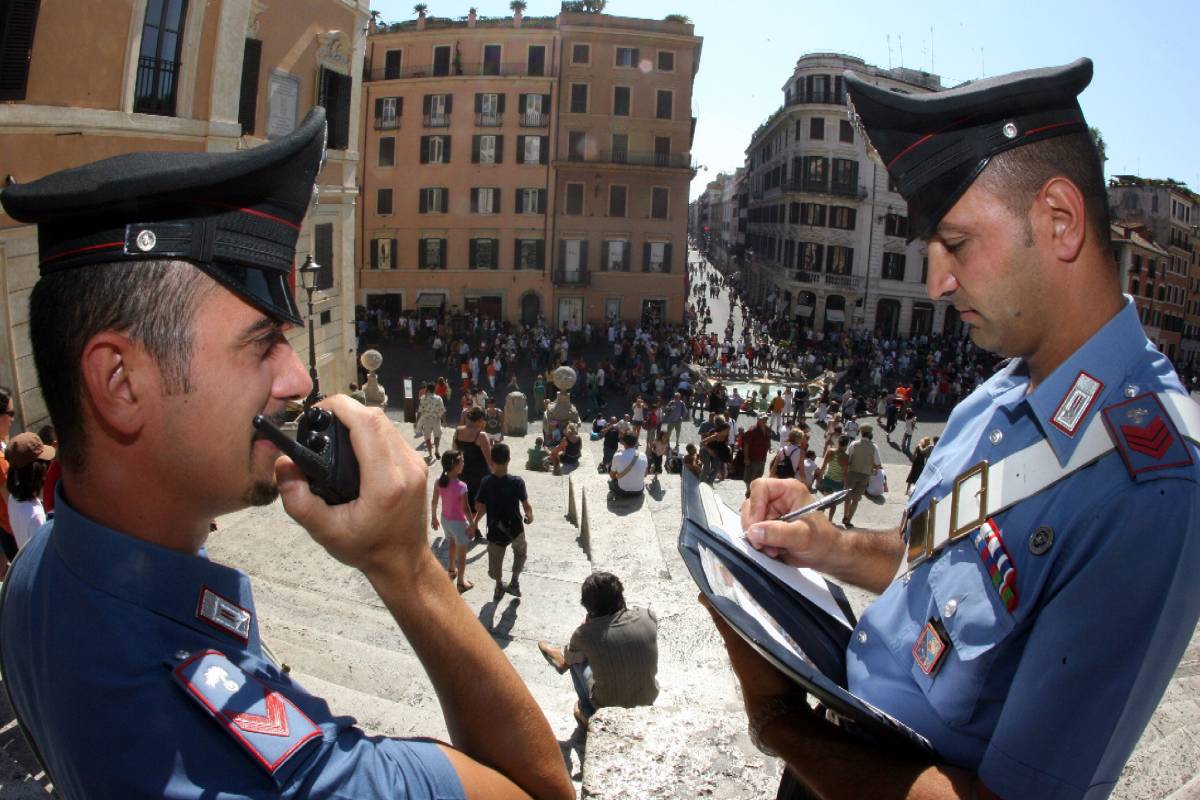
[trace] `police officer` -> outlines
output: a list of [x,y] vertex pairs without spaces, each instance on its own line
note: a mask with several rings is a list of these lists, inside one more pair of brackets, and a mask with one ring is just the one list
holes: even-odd
[[1086,58],[1065,67],[1017,73],[927,95],[900,95],[849,73],[847,80],[853,109],[908,205],[910,233],[928,242],[928,295],[954,302],[977,345],[1012,359],[958,406],[913,493],[898,531],[840,531],[818,513],[789,524],[770,521],[808,499],[797,481],[757,481],[742,516],[751,542],[766,553],[881,593],[852,633],[846,657],[848,689],[927,736],[939,755],[933,762],[882,753],[878,747],[847,739],[809,709],[790,682],[717,621],[742,684],[752,735],[787,761],[796,797],[810,790],[823,797],[1104,797],[1110,792],[1183,654],[1200,612],[1194,577],[1200,561],[1200,492],[1198,484],[1200,414],[1165,358],[1145,339],[1132,299],[1123,296],[1111,250],[1102,170],[1076,97],[1093,75]]
[[[32,537],[8,576],[0,625],[4,679],[18,715],[58,790],[66,797],[509,797],[574,795],[552,730],[510,664],[455,593],[427,546],[424,511],[425,465],[382,414],[340,395],[324,403],[347,425],[362,473],[359,499],[333,508],[314,496],[297,467],[251,427],[256,413],[280,420],[287,401],[304,398],[312,386],[284,331],[301,322],[291,287],[296,242],[323,158],[326,114],[318,107],[288,136],[236,154],[127,154],[8,188],[0,198],[11,217],[38,224],[41,275],[30,300],[31,335],[41,387],[65,448],[55,519]],[[212,518],[236,509],[270,502],[281,493],[285,509],[335,558],[364,572],[432,677],[454,743],[369,737],[265,658],[249,580],[242,572],[210,561],[201,552]]]

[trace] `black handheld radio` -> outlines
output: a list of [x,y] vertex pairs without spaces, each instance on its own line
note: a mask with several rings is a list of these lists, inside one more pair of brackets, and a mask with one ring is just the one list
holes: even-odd
[[351,446],[349,431],[332,413],[324,409],[312,407],[305,410],[298,419],[296,440],[292,439],[262,415],[255,416],[253,426],[292,459],[308,478],[311,491],[331,506],[355,500],[359,493],[359,474],[358,463]]

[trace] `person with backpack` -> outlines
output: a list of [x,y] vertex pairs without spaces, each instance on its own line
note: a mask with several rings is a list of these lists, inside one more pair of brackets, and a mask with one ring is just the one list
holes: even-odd
[[763,476],[773,437],[767,424],[769,414],[763,413],[758,415],[757,422],[742,435],[744,462],[742,477],[746,487],[746,497],[749,497],[751,484],[755,479]]
[[788,431],[787,441],[777,453],[771,467],[771,476],[778,478],[791,478],[804,479],[803,466],[803,460],[807,442],[807,435],[801,428],[793,428]]

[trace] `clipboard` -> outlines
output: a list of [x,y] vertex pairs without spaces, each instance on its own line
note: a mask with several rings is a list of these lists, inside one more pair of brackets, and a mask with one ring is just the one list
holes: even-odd
[[852,736],[929,757],[937,754],[926,737],[846,689],[846,652],[856,620],[842,589],[813,570],[799,570],[769,558],[739,542],[740,520],[736,537],[730,528],[733,513],[707,485],[685,470],[682,479],[683,518],[677,547],[692,577],[706,598],[737,633],[759,653],[823,705],[827,720]]

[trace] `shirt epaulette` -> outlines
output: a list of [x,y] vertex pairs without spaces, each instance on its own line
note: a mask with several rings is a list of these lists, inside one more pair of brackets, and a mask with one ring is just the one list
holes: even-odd
[[1144,393],[1103,408],[1101,412],[1108,431],[1132,479],[1139,482],[1165,477],[1191,477],[1195,480],[1194,461],[1187,442],[1155,393]]

